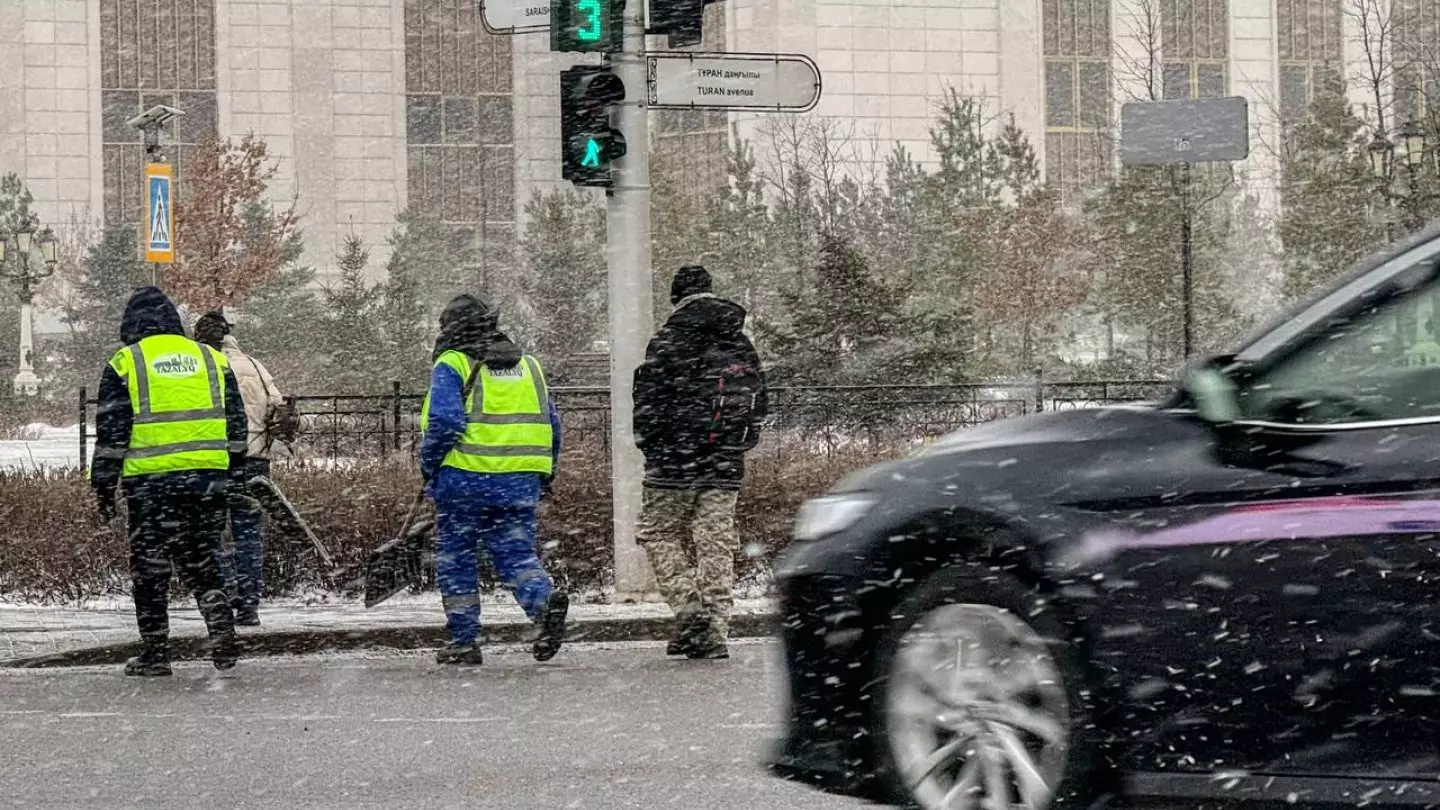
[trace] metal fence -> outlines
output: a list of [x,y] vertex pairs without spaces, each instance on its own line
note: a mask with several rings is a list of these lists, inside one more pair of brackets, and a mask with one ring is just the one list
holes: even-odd
[[[1118,380],[1087,382],[1008,382],[936,385],[776,387],[770,390],[769,435],[792,436],[825,450],[857,442],[898,443],[918,441],[989,421],[1034,413],[1160,399],[1173,388],[1170,382],[1151,380]],[[312,395],[291,397],[300,415],[300,430],[293,449],[300,457],[333,459],[414,454],[419,438],[419,416],[424,394],[405,393],[396,382],[387,395]],[[609,389],[556,387],[551,390],[561,415],[567,444],[597,443],[608,448],[610,436]],[[81,459],[87,460],[88,426],[95,404],[83,388],[79,394]]]

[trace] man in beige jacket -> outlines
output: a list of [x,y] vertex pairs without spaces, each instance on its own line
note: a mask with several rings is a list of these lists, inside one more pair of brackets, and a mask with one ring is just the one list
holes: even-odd
[[[223,351],[229,361],[244,400],[248,429],[247,460],[247,477],[270,476],[270,460],[275,439],[272,429],[278,409],[283,406],[284,400],[269,373],[261,363],[244,353],[231,333],[231,325],[220,312],[210,312],[201,317],[195,327],[195,340]],[[259,626],[258,608],[263,587],[263,513],[257,505],[231,506],[230,517],[234,552],[222,553],[222,565],[238,626]]]

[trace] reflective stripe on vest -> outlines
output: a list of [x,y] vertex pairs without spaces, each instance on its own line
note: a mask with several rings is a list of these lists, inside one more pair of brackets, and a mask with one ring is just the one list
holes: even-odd
[[230,452],[243,452],[244,445],[228,441],[221,370],[229,365],[221,354],[179,335],[156,335],[121,349],[110,364],[126,383],[130,395],[133,418],[129,448],[124,452],[123,475],[127,477],[180,471],[228,469]]
[[[444,460],[442,465],[479,473],[534,473],[548,475],[553,473],[552,449],[554,437],[549,415],[549,395],[542,368],[534,358],[526,355],[514,369],[497,373],[482,365],[466,404],[467,426],[460,439]],[[437,365],[446,365],[464,380],[469,379],[472,364],[467,356],[459,352],[446,352],[437,360]],[[429,399],[428,395],[422,413],[422,431],[428,424]]]

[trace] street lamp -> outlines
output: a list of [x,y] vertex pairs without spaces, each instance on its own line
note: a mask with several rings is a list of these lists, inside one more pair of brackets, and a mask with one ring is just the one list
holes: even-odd
[[1368,151],[1372,172],[1376,179],[1383,181],[1389,177],[1391,159],[1393,152],[1393,144],[1377,132],[1368,147]]
[[1417,170],[1423,164],[1427,150],[1427,138],[1425,130],[1420,124],[1412,120],[1403,127],[1401,134],[1405,147],[1407,166],[1413,171]]
[[[10,238],[0,233],[0,271],[18,286],[20,305],[19,370],[14,380],[14,393],[18,396],[34,396],[38,394],[40,381],[33,368],[33,342],[32,321],[34,292],[41,282],[53,275],[58,261],[58,242],[49,228],[37,233],[33,226],[23,225],[13,234],[18,268],[5,272],[6,244]],[[40,256],[39,268],[32,266],[32,255],[38,246]]]

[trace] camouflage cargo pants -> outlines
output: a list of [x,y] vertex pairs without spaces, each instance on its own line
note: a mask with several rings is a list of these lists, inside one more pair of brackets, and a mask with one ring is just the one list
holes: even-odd
[[714,630],[722,640],[728,637],[728,623],[733,601],[734,560],[738,545],[735,513],[738,491],[717,489],[675,490],[646,487],[637,540],[646,553],[662,594],[678,617],[686,617],[703,608],[712,617]]

